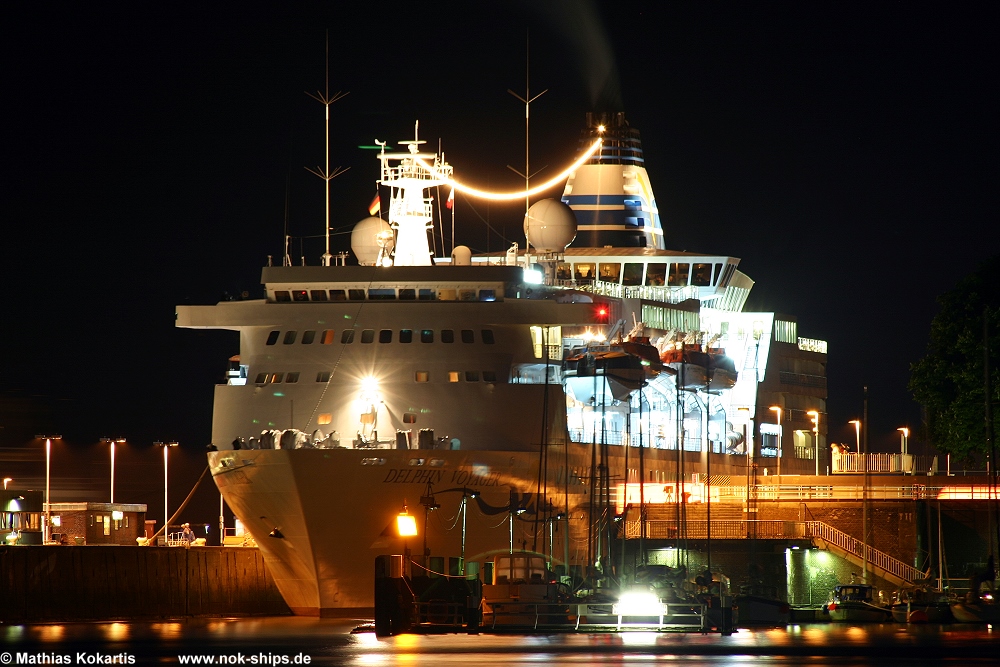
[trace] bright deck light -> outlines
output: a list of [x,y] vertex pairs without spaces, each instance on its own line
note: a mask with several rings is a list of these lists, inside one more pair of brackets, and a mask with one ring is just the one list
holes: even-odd
[[409,515],[405,507],[403,510],[397,517],[397,531],[400,537],[409,537],[417,535],[416,519],[413,515]]
[[614,605],[614,612],[617,615],[628,616],[660,616],[663,612],[663,606],[656,595],[650,592],[628,592],[621,595],[619,602]]

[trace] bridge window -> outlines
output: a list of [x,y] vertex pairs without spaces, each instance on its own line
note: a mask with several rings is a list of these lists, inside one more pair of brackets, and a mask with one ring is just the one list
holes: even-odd
[[723,264],[717,262],[714,266],[713,285],[717,285],[718,284]]
[[683,287],[688,285],[689,272],[690,266],[688,263],[672,263],[670,266],[670,271],[668,281],[669,286],[674,287]]
[[593,281],[595,274],[595,264],[591,263],[578,263],[574,265],[574,279],[578,281],[589,282]]
[[627,286],[637,286],[642,284],[644,268],[644,264],[640,263],[625,263],[622,278],[622,285]]
[[692,268],[692,275],[691,277],[692,285],[697,286],[711,286],[712,270],[712,265],[708,263],[695,263]]
[[572,278],[571,266],[567,263],[559,263],[556,268],[556,280],[571,280]]
[[266,345],[271,346],[276,344],[278,339],[280,335],[280,331],[274,330],[270,332],[267,339]]
[[615,283],[620,283],[621,267],[621,263],[601,263],[599,266],[599,279],[604,282]]
[[666,263],[649,263],[646,268],[646,277],[645,284],[648,286],[663,286],[666,282]]

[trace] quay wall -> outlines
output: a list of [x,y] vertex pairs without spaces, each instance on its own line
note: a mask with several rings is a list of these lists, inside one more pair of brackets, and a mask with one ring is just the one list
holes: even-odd
[[0,546],[0,623],[112,620],[151,620],[200,616],[286,615],[290,613],[265,566],[263,556],[257,548],[195,547],[87,546]]

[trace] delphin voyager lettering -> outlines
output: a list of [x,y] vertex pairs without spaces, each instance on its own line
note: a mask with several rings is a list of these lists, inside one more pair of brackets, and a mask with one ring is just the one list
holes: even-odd
[[[411,484],[437,484],[444,479],[445,471],[440,470],[412,469],[389,469],[382,483]],[[450,483],[462,485],[471,485],[477,487],[496,487],[501,485],[501,473],[495,472],[484,475],[477,474],[470,470],[456,470],[451,472]]]

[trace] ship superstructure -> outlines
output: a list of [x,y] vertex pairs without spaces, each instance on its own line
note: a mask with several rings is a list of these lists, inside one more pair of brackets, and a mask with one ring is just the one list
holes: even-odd
[[[216,387],[210,466],[226,502],[254,536],[284,597],[295,613],[318,614],[372,607],[374,556],[406,550],[428,572],[459,575],[497,551],[528,549],[546,553],[552,568],[571,581],[594,571],[611,577],[616,520],[638,503],[698,503],[718,496],[705,472],[710,462],[713,478],[744,478],[752,455],[777,455],[778,448],[757,425],[770,414],[757,395],[775,350],[795,342],[775,314],[742,312],[752,281],[738,270],[738,258],[663,250],[662,233],[637,137],[617,115],[624,147],[578,167],[567,183],[563,202],[536,202],[526,217],[528,252],[476,257],[457,247],[450,258],[430,258],[426,236],[431,209],[422,189],[450,179],[452,169],[436,156],[418,153],[417,137],[400,153],[381,152],[382,182],[391,194],[389,223],[373,217],[356,226],[352,242],[359,266],[270,266],[263,268],[264,299],[177,308],[177,326],[239,331],[240,350],[227,382]],[[618,207],[632,206],[650,221],[609,223],[636,229],[649,241],[585,247],[569,244],[581,232],[606,241],[604,222],[578,222],[590,206],[604,207],[608,182]],[[416,516],[419,536],[406,539],[393,528],[400,512]],[[788,472],[814,464],[803,446],[785,465]],[[811,349],[818,367],[825,365],[825,354]]]

